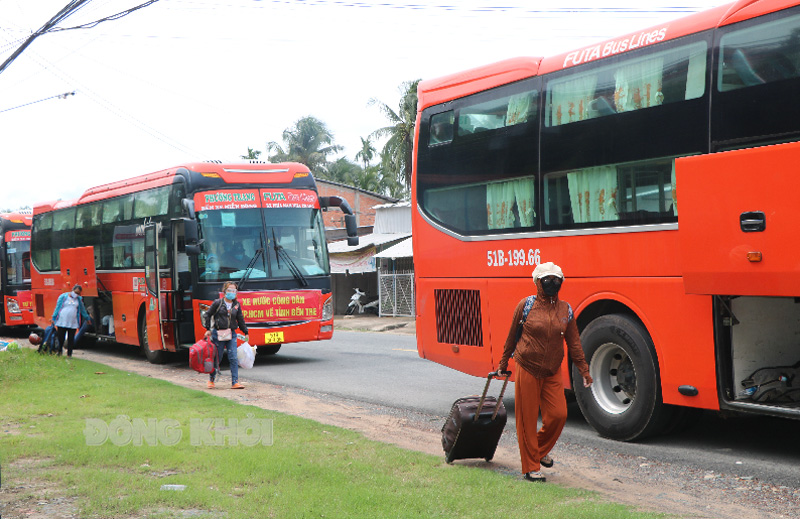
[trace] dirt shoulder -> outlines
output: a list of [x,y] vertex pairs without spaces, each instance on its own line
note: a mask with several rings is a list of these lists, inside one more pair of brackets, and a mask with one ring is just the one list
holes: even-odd
[[[753,480],[746,480],[713,473],[696,473],[681,467],[640,458],[624,457],[612,452],[587,449],[583,446],[561,441],[552,453],[557,462],[555,468],[547,470],[548,483],[598,492],[609,500],[685,518],[778,519],[796,517],[800,506],[800,493],[793,493],[794,489],[770,487]],[[360,432],[372,440],[394,444],[402,448],[442,456],[440,427],[444,417],[427,415],[406,410],[387,408],[300,389],[248,380],[246,371],[240,371],[241,380],[246,386],[246,390],[210,389],[205,388],[207,377],[183,367],[152,365],[141,359],[114,356],[111,362],[108,355],[88,349],[75,351],[75,357],[111,365],[118,369],[160,379],[242,403],[310,419]],[[519,478],[520,465],[515,443],[507,438],[499,447],[492,464],[481,461],[456,462],[462,464],[500,471]],[[507,430],[504,436],[514,436],[513,430]]]

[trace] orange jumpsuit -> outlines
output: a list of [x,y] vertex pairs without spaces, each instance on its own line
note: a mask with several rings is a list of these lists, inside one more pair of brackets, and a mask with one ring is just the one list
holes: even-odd
[[[515,379],[515,418],[523,473],[540,470],[540,459],[549,453],[559,438],[567,417],[567,408],[561,370],[564,354],[564,342],[566,341],[571,360],[584,377],[588,377],[589,369],[584,356],[576,323],[569,305],[555,296],[549,297],[542,292],[540,281],[536,280],[538,295],[524,323],[520,324],[522,317],[525,299],[518,303],[498,368],[505,371],[512,354],[518,367]],[[519,342],[516,341],[517,328],[522,324],[523,330]],[[540,412],[542,416],[542,428],[537,431]]]

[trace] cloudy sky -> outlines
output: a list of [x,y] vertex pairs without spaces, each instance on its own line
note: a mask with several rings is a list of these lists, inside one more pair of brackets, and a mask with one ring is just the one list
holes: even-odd
[[[645,2],[580,0],[508,0],[500,3],[488,0],[385,0],[378,2],[326,0],[161,0],[127,16],[86,29],[58,31],[39,36],[0,76],[0,208],[15,208],[46,200],[76,198],[88,187],[189,162],[212,159],[237,160],[250,147],[261,151],[299,118],[310,114],[326,122],[351,161],[360,146],[360,139],[387,123],[376,107],[367,105],[371,97],[397,107],[402,81],[431,78],[515,56],[544,56],[574,49],[729,2],[722,0],[649,0]],[[4,61],[32,34],[63,8],[69,0],[0,0],[0,61]],[[146,0],[93,0],[57,26],[74,27],[135,7]],[[53,96],[75,91],[64,99]]]

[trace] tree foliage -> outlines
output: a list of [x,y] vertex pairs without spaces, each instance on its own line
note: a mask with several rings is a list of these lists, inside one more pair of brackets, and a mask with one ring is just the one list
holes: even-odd
[[267,143],[267,152],[271,154],[268,159],[273,162],[285,162],[289,161],[302,163],[315,173],[327,172],[328,157],[342,150],[342,146],[333,144],[333,135],[325,123],[312,116],[305,116],[295,122],[294,126],[285,130],[282,135],[283,145],[273,141]]
[[382,165],[385,171],[404,183],[406,187],[410,186],[411,179],[413,144],[417,107],[417,87],[420,79],[405,82],[400,86],[401,97],[397,111],[393,110],[390,106],[374,98],[370,100],[370,105],[377,105],[389,121],[390,125],[374,131],[370,136],[376,138],[388,138],[381,153]]

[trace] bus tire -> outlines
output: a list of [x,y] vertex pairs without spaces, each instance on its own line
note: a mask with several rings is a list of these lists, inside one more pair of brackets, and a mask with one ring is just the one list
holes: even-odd
[[271,345],[265,345],[257,347],[257,353],[267,355],[276,355],[281,348],[282,344],[273,344]]
[[163,350],[155,350],[157,351],[150,350],[148,342],[146,316],[142,313],[139,318],[139,340],[142,351],[149,362],[153,364],[162,364],[166,362],[167,352]]
[[638,440],[661,432],[669,421],[673,408],[662,403],[659,371],[653,343],[645,328],[631,317],[619,313],[599,317],[590,323],[581,334],[581,341],[594,383],[588,388],[583,387],[582,378],[576,367],[573,367],[573,386],[576,398],[585,418],[601,436],[622,441]]

